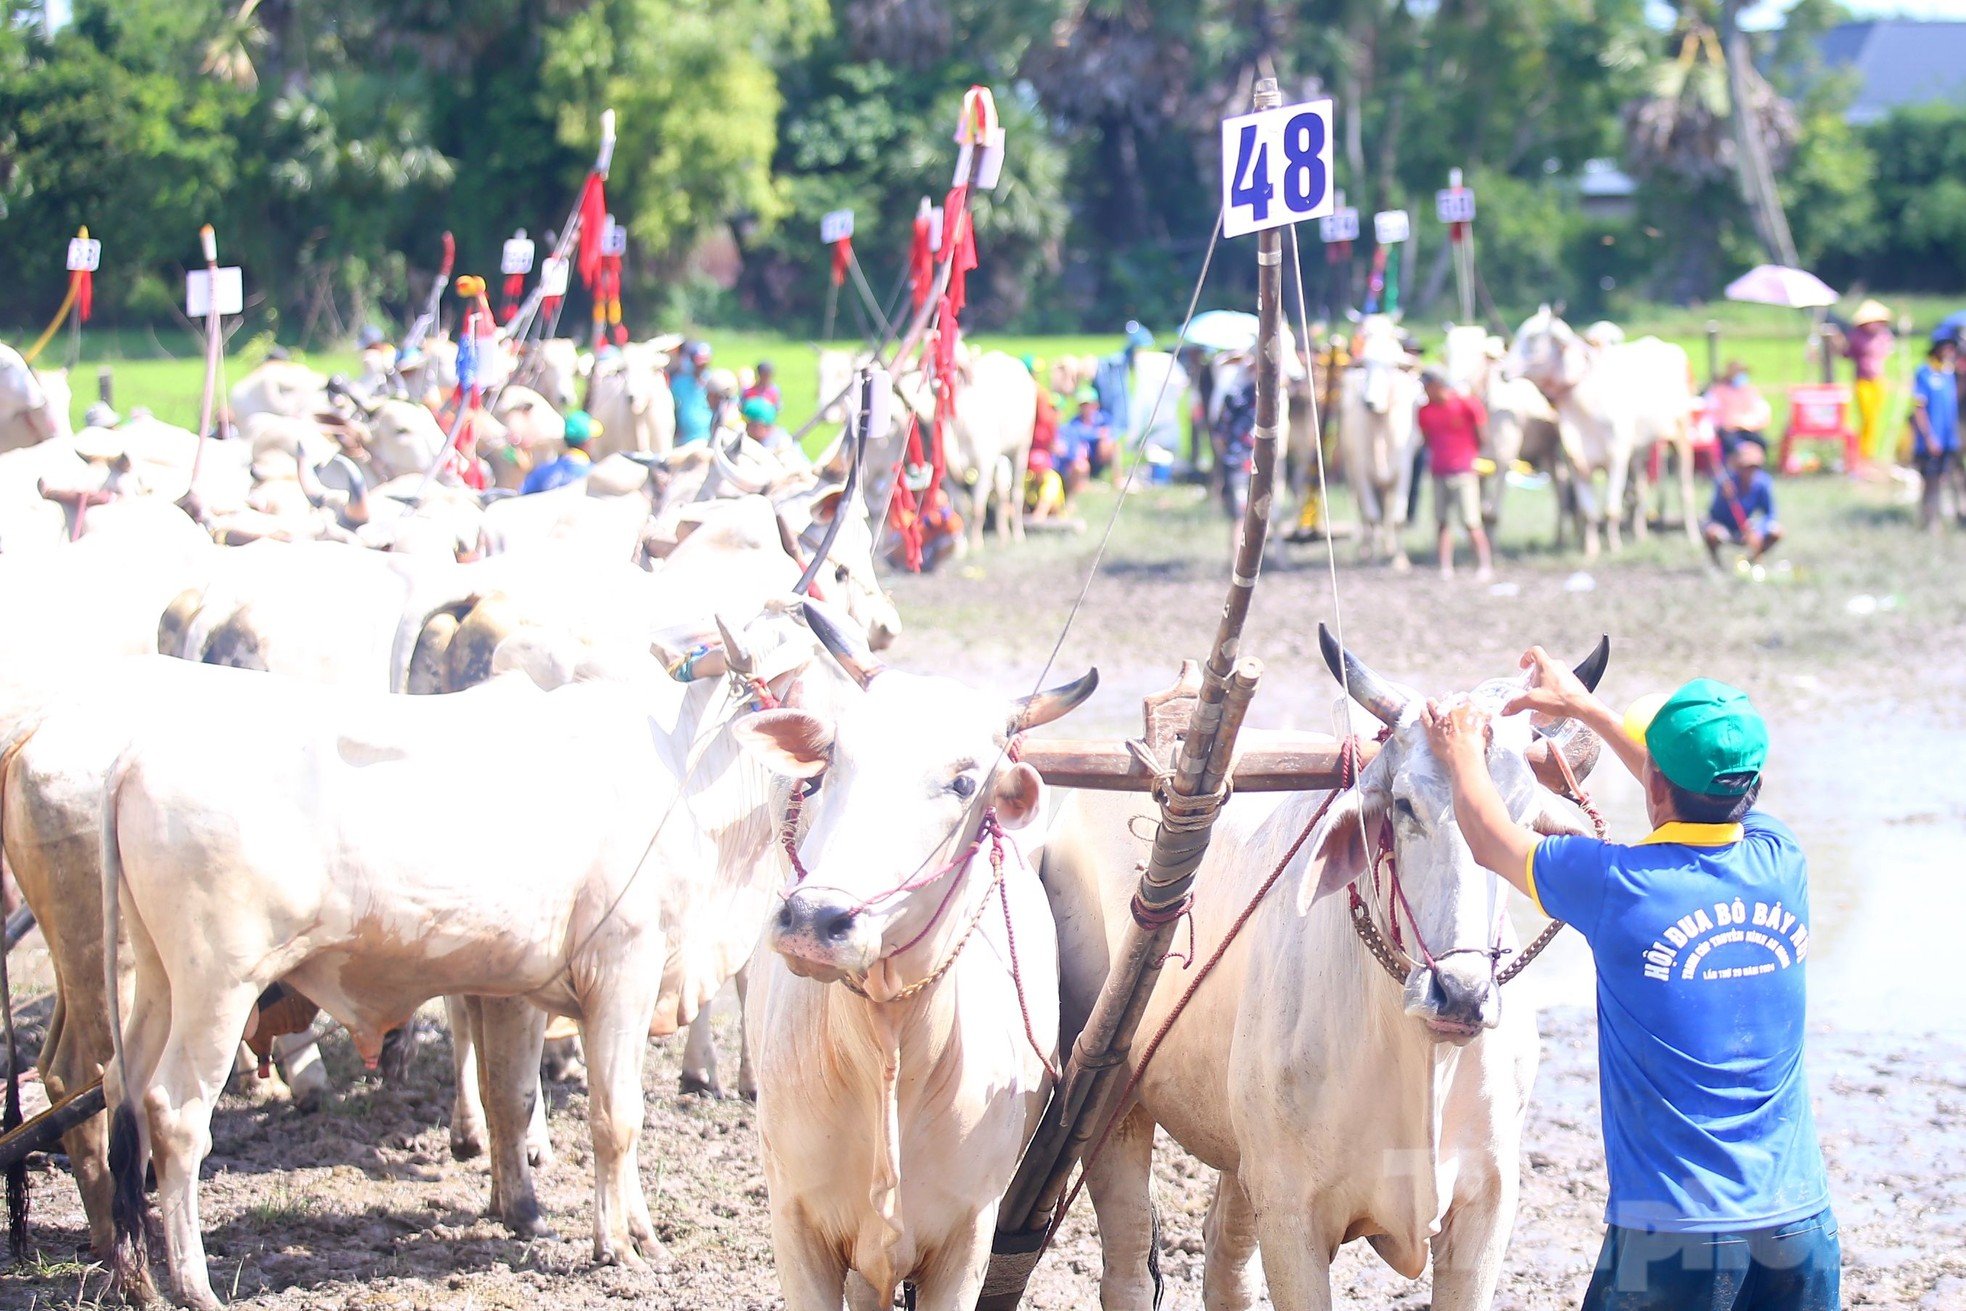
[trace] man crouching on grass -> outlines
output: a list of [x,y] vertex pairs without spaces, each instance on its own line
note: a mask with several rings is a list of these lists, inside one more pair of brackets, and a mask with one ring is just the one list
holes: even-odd
[[1427,706],[1424,719],[1434,754],[1452,779],[1454,816],[1475,858],[1584,936],[1596,960],[1602,1121],[1609,1177],[1608,1232],[1582,1305],[1585,1311],[1836,1311],[1840,1306],[1840,1250],[1802,1062],[1809,910],[1806,862],[1791,831],[1754,808],[1767,752],[1766,725],[1743,692],[1712,680],[1694,680],[1655,706],[1640,702],[1621,720],[1539,647],[1523,657],[1536,682],[1503,708],[1577,720],[1602,738],[1644,785],[1652,833],[1634,846],[1569,835],[1544,837],[1514,823],[1487,770],[1488,724],[1473,705]]

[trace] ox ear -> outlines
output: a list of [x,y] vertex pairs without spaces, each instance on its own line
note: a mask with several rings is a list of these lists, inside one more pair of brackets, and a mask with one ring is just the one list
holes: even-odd
[[1349,885],[1366,871],[1368,856],[1365,837],[1365,810],[1362,792],[1354,787],[1337,798],[1321,820],[1308,841],[1308,858],[1298,885],[1297,910],[1301,915],[1317,901]]
[[1535,812],[1525,817],[1528,824],[1536,833],[1544,836],[1569,835],[1596,837],[1596,829],[1588,814],[1579,806],[1545,787],[1539,787],[1534,791],[1537,804]]
[[779,709],[759,712],[739,720],[732,726],[734,734],[743,746],[775,773],[794,778],[811,778],[823,773],[829,764],[834,741],[834,728],[830,722],[804,710]]
[[844,486],[831,486],[821,491],[814,499],[810,508],[811,519],[815,524],[830,525],[837,513],[845,491]]
[[1020,762],[1000,774],[995,785],[993,804],[1001,824],[1005,829],[1021,829],[1031,823],[1039,812],[1043,797],[1043,784],[1041,776],[1033,766]]

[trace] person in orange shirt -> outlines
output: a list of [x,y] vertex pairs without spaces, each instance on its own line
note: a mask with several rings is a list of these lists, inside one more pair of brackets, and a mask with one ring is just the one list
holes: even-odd
[[1722,375],[1713,382],[1708,390],[1707,401],[1714,428],[1721,445],[1723,458],[1731,456],[1736,446],[1743,440],[1752,439],[1765,444],[1765,433],[1772,420],[1772,410],[1766,399],[1753,384],[1745,364],[1730,360]]

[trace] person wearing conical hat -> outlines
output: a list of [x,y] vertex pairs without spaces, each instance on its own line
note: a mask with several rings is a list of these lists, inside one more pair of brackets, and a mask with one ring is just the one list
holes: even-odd
[[1888,465],[1893,459],[1892,440],[1885,431],[1884,416],[1887,397],[1886,369],[1896,343],[1889,310],[1875,299],[1865,299],[1851,317],[1850,327],[1842,333],[1842,351],[1852,362],[1854,373],[1853,397],[1855,405],[1861,457],[1874,464]]

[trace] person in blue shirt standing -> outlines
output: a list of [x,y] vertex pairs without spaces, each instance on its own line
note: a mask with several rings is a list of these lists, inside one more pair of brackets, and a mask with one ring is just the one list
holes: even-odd
[[1941,500],[1948,477],[1959,460],[1959,392],[1954,367],[1958,339],[1948,330],[1934,334],[1926,360],[1915,373],[1910,421],[1913,435],[1913,455],[1922,483],[1920,521],[1923,528],[1936,533],[1941,525]]
[[707,342],[688,342],[671,362],[669,383],[675,410],[675,443],[680,446],[706,439],[711,431],[713,415],[706,393],[705,378],[710,366],[711,350]]
[[1766,725],[1743,691],[1703,678],[1617,716],[1540,647],[1522,659],[1534,682],[1502,708],[1570,719],[1597,733],[1644,785],[1652,834],[1634,846],[1569,835],[1543,837],[1514,821],[1488,772],[1486,718],[1473,704],[1427,705],[1424,719],[1433,753],[1451,779],[1455,819],[1475,859],[1582,933],[1596,961],[1602,1122],[1610,1187],[1605,1241],[1582,1304],[1584,1311],[1839,1311],[1840,1248],[1804,1070],[1805,976],[1811,929],[1807,863],[1792,832],[1755,808],[1769,747]]
[[559,458],[530,470],[521,487],[521,494],[531,494],[551,490],[584,479],[591,468],[591,459],[585,448],[589,441],[603,430],[584,410],[572,410],[564,417],[564,439],[566,449]]
[[1759,438],[1744,435],[1734,443],[1723,468],[1715,477],[1715,492],[1703,529],[1707,549],[1715,564],[1719,564],[1722,544],[1731,543],[1747,547],[1749,563],[1756,563],[1783,538],[1783,530],[1776,517],[1772,478],[1765,469],[1766,450]]

